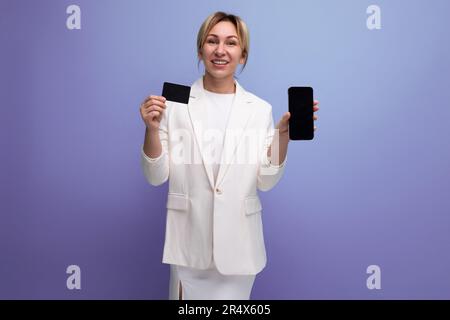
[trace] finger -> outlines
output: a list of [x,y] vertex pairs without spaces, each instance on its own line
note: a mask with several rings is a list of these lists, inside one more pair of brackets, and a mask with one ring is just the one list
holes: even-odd
[[314,105],[318,105],[319,104],[319,100],[314,100],[313,106]]
[[144,107],[142,108],[147,109],[152,106],[158,106],[162,108],[166,108],[166,107],[165,103],[158,100],[153,100],[153,99],[149,101],[142,106]]
[[315,112],[319,110],[319,107],[318,106],[314,106],[313,108],[313,112]]
[[155,100],[165,102],[166,100],[166,98],[162,96],[151,95],[149,96],[145,99],[143,103],[145,103],[149,101],[150,100]]
[[313,118],[314,120],[318,120],[318,116],[314,115]]
[[276,128],[280,128],[282,126],[287,126],[289,122],[290,114],[290,112],[285,112],[287,113],[284,113],[282,117],[278,123],[277,122]]
[[166,97],[163,96],[159,96],[160,100],[164,101],[165,103],[167,101]]
[[152,119],[156,117],[159,117],[160,113],[161,112],[156,111],[152,111],[148,114],[152,117]]
[[160,100],[161,99],[157,99],[153,98],[149,100],[144,104],[146,105],[150,105],[154,104],[161,105],[161,106],[165,105],[165,102]]
[[158,100],[164,102],[166,101],[166,98],[162,96],[152,95],[148,97],[151,99],[153,99]]
[[149,113],[153,111],[157,111],[162,113],[164,110],[164,109],[158,106],[154,105],[152,106],[146,110],[146,113]]
[[317,128],[316,125],[315,127],[314,125],[314,132]]
[[148,96],[144,99],[143,103],[145,103],[149,101],[149,100],[154,98],[154,96],[153,95],[149,95],[151,96]]

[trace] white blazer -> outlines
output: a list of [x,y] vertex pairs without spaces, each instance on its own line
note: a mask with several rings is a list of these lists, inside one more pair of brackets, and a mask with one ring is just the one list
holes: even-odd
[[235,80],[236,86],[235,98],[229,116],[217,181],[214,181],[213,170],[207,150],[203,144],[212,136],[203,130],[202,125],[206,119],[206,108],[212,108],[207,102],[204,94],[203,77],[192,84],[188,105],[168,101],[160,124],[159,133],[162,146],[162,154],[156,158],[149,158],[141,148],[141,163],[147,181],[152,185],[157,186],[169,179],[169,187],[167,201],[167,215],[163,263],[182,265],[194,268],[205,269],[209,266],[213,257],[218,270],[223,274],[257,274],[266,266],[266,256],[261,215],[262,209],[257,190],[266,191],[274,187],[281,177],[285,167],[285,161],[279,166],[271,164],[267,156],[267,150],[272,141],[274,130],[271,104],[244,90]]

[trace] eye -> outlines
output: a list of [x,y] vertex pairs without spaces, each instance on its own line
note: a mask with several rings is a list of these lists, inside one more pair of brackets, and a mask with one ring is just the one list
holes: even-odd
[[229,47],[230,46],[234,46],[238,44],[234,41],[232,41],[228,42]]
[[210,44],[216,44],[217,42],[215,39],[211,38],[207,40],[207,43]]

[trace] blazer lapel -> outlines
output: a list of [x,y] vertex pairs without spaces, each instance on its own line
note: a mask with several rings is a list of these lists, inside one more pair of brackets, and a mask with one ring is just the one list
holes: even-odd
[[191,91],[188,106],[188,111],[190,119],[192,125],[199,150],[202,157],[202,162],[205,168],[209,182],[212,188],[214,188],[214,180],[212,167],[205,155],[203,151],[203,140],[204,124],[207,120],[207,115],[204,108],[206,108],[206,98],[203,91],[203,78],[199,78],[191,87]]

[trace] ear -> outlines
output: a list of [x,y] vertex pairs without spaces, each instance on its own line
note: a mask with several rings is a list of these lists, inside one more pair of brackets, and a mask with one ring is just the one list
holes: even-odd
[[239,60],[239,64],[244,64],[246,60],[246,55],[245,54],[241,54],[241,58]]

